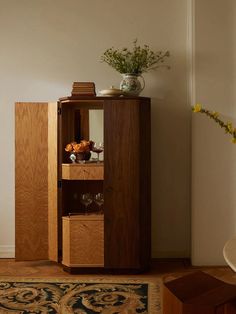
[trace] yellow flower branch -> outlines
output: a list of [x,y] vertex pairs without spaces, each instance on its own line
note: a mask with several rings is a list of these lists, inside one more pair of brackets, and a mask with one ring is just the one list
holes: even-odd
[[204,108],[203,108],[201,104],[197,104],[193,106],[192,107],[192,111],[195,113],[201,113],[205,114],[210,118],[214,120],[215,122],[219,124],[221,128],[225,129],[225,133],[228,133],[232,135],[232,142],[235,143],[236,143],[236,128],[234,128],[231,122],[226,122],[226,123],[219,118],[219,114],[218,113],[214,111],[210,111]]

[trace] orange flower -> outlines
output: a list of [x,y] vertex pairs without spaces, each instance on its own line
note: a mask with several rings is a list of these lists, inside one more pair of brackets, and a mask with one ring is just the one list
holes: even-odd
[[84,149],[82,145],[80,144],[75,144],[74,146],[74,150],[76,153],[80,153],[84,152]]
[[70,143],[66,145],[65,150],[65,151],[69,152],[73,152],[73,145]]
[[89,152],[90,150],[90,141],[82,140],[80,144],[81,144],[84,150],[84,152]]
[[80,153],[89,152],[91,150],[93,141],[82,140],[80,143],[74,142],[72,142],[66,145],[65,150],[65,151],[69,152]]

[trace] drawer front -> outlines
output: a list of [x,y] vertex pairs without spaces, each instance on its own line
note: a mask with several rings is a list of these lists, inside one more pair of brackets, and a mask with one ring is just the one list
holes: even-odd
[[81,165],[71,166],[65,165],[67,166],[62,166],[62,179],[73,180],[103,180],[104,176],[104,170],[103,166],[87,166]]
[[74,220],[63,221],[63,259],[62,263],[67,266],[77,267],[81,266],[86,267],[93,267],[97,266],[102,267],[104,266],[104,224],[102,220],[89,220],[91,221],[81,220],[78,221]]

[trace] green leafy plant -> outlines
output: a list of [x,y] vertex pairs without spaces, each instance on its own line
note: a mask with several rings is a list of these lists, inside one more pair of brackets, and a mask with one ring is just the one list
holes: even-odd
[[228,134],[232,135],[232,142],[235,143],[236,143],[236,128],[234,128],[231,122],[225,122],[219,118],[219,113],[214,111],[206,110],[208,109],[203,108],[201,104],[197,104],[193,106],[192,107],[192,111],[196,113],[202,113],[206,115],[210,118],[214,120],[217,124],[219,124],[221,128],[225,129],[225,133],[230,133]]
[[169,50],[164,52],[162,51],[155,52],[150,49],[148,45],[141,46],[137,45],[137,38],[133,43],[133,49],[129,50],[128,48],[124,48],[120,50],[113,47],[106,50],[101,57],[101,61],[106,63],[117,71],[122,74],[133,74],[140,75],[144,72],[163,66],[169,68],[169,66],[164,64],[166,58],[170,56]]

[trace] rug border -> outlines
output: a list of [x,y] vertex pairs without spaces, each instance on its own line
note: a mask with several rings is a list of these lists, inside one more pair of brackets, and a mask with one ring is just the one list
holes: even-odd
[[135,279],[121,279],[113,278],[106,279],[102,278],[90,279],[70,278],[66,277],[58,278],[52,277],[44,278],[36,277],[32,278],[22,277],[16,278],[18,277],[0,277],[0,282],[30,282],[35,283],[33,282],[58,283],[70,282],[73,283],[103,283],[126,284],[148,284],[148,313],[153,314],[161,314],[161,288],[162,280],[158,279],[154,281]]

